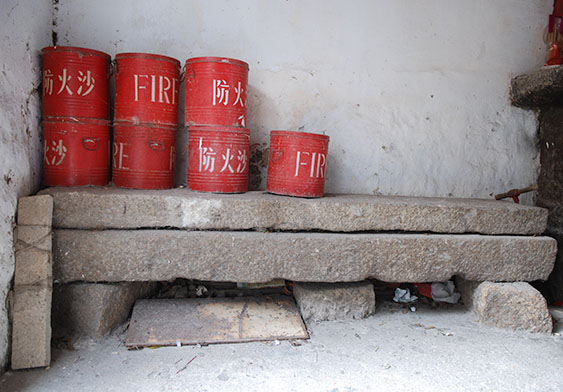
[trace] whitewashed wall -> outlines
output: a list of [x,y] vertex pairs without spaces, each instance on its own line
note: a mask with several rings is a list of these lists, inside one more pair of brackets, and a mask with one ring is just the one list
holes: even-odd
[[539,161],[536,143],[536,120],[534,114],[510,107],[508,99],[508,87],[511,76],[542,66],[544,50],[541,34],[552,5],[552,0],[436,0],[274,1],[252,0],[237,1],[113,0],[60,0],[57,24],[59,43],[87,46],[113,54],[125,51],[151,52],[171,56],[183,61],[192,56],[218,55],[242,59],[250,63],[249,90],[249,122],[253,142],[267,148],[269,130],[284,129],[324,132],[331,137],[326,191],[331,192],[441,196],[486,197],[512,187],[531,185],[536,179]]
[[0,373],[7,360],[9,341],[8,303],[7,298],[13,276],[14,267],[13,244],[13,226],[16,209],[17,197],[35,193],[40,188],[41,160],[40,99],[39,92],[40,74],[40,49],[51,43],[51,0],[2,0],[0,7],[0,26],[2,38],[0,42],[0,175]]

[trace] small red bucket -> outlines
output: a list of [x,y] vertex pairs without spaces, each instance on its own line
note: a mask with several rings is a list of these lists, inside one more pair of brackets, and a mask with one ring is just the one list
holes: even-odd
[[187,183],[189,188],[196,191],[223,193],[242,193],[248,191],[248,179],[250,132],[247,128],[194,126],[188,128],[188,145],[189,149]]
[[109,111],[108,88],[110,73],[110,55],[94,50],[84,48],[62,47],[47,47],[42,49],[42,118],[53,117],[71,117],[80,118],[109,119]]
[[78,120],[66,118],[50,118],[43,120],[44,140],[43,158],[44,168],[44,184],[50,186],[75,186],[92,185],[103,186],[109,183],[109,139],[110,129],[109,122],[105,120]]
[[270,147],[268,167],[267,184],[266,188],[268,192],[277,194],[304,197],[322,197],[324,193],[324,188],[329,140],[328,136],[310,133],[283,131],[270,131]]
[[115,97],[114,116],[115,121],[127,121],[137,124],[146,123],[177,127],[180,61],[165,56],[141,53],[121,53],[116,55],[115,68],[116,93]]
[[197,125],[231,126],[246,127],[247,86],[249,65],[245,62],[233,59],[216,57],[200,57],[186,60],[185,69],[186,103],[185,109],[186,121],[186,126]]
[[118,187],[141,189],[169,189],[174,187],[174,173],[176,128],[139,125],[128,123],[114,123],[112,179],[114,185]]

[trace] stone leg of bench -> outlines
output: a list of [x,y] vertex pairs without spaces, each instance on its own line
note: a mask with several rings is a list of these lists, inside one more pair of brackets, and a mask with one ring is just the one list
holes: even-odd
[[372,283],[368,281],[361,282],[341,283],[309,283],[295,282],[293,291],[298,306],[305,321],[318,321],[348,319],[359,319],[367,317],[374,314],[376,302],[374,289]]
[[462,295],[463,303],[476,314],[480,322],[491,326],[508,329],[544,333],[551,333],[553,326],[546,300],[538,291],[529,284],[525,282],[502,283],[488,282],[474,282],[457,278],[457,286]]
[[98,338],[107,334],[120,325],[127,319],[136,300],[153,294],[156,288],[156,282],[119,282],[110,284],[104,283],[73,283],[56,286],[53,293],[53,335],[57,338],[74,338],[84,336]]

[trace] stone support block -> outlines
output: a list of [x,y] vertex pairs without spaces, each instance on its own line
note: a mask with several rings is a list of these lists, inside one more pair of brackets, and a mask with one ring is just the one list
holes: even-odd
[[293,293],[302,315],[305,321],[318,321],[352,319],[359,319],[367,317],[375,313],[376,300],[373,286],[369,281],[363,282],[341,283],[303,283],[295,282]]
[[127,319],[136,300],[151,295],[156,288],[156,283],[138,282],[121,282],[112,284],[92,283],[80,283],[59,285],[54,289],[53,304],[53,320],[54,336],[72,338],[82,336],[97,338],[104,336],[120,325]]
[[536,108],[541,106],[554,105],[560,105],[563,101],[563,66],[551,66],[547,67],[543,67],[531,73],[517,76],[511,80],[510,97],[513,105],[524,108]]
[[51,357],[50,346],[51,348],[51,307],[52,287],[45,285],[36,285],[32,286],[16,286],[14,292],[13,319],[12,346],[12,359],[11,361],[13,369],[23,369],[49,366]]
[[503,283],[483,282],[472,282],[458,279],[458,288],[462,294],[463,301],[477,316],[480,322],[496,327],[515,330],[523,330],[534,332],[551,333],[553,326],[546,300],[538,291],[529,284],[524,282]]
[[33,196],[24,197],[18,198],[17,223],[19,225],[26,225],[51,226],[53,214],[53,197],[46,194]]

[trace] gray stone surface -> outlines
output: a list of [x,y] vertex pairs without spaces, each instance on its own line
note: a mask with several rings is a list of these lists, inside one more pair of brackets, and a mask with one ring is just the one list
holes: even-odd
[[51,254],[47,252],[35,249],[29,249],[16,253],[16,258],[14,280],[15,287],[22,285],[47,285],[52,284],[52,269]]
[[522,282],[504,283],[482,282],[469,282],[458,278],[458,288],[462,294],[463,302],[474,311],[482,323],[496,327],[517,330],[526,330],[532,332],[552,333],[553,324],[545,297],[528,283]]
[[563,102],[563,66],[550,66],[548,67],[542,67],[534,72],[528,74],[520,75],[512,79],[511,83],[510,94],[511,100],[513,105],[525,108],[534,108],[547,105],[557,105]]
[[233,195],[201,193],[180,189],[158,191],[134,190],[107,187],[103,188],[49,188],[42,192],[52,194],[55,200],[54,228],[89,229],[165,228],[229,230],[262,229],[260,228],[301,231],[316,230],[339,232],[370,231],[392,231],[456,233],[511,234],[539,234],[544,232],[547,224],[547,211],[541,208],[518,205],[508,201],[444,198],[386,197],[365,195],[328,195],[319,199],[307,199],[273,195],[262,192],[251,192]]
[[136,300],[152,294],[156,287],[156,283],[140,282],[123,282],[111,284],[91,283],[79,283],[60,285],[56,286],[53,295],[53,335],[58,338],[62,337],[71,338],[82,336],[87,336],[98,338],[107,334],[113,329],[119,326],[127,319]]
[[301,314],[305,321],[318,321],[352,319],[361,319],[369,316],[375,313],[376,298],[373,286],[371,282],[367,281],[365,282],[335,283],[305,283],[295,282],[293,292]]
[[416,234],[365,234],[237,232],[162,230],[116,230],[98,231],[76,230],[54,230],[54,277],[62,282],[83,281],[162,281],[180,277],[201,280],[258,283],[280,278],[296,281],[315,282],[340,282],[361,281],[370,277],[389,282],[421,282],[446,281],[456,274],[470,280],[524,281],[546,279],[553,267],[556,251],[556,240],[547,237],[458,235]]
[[45,285],[37,285],[33,286],[16,286],[14,290],[12,345],[11,365],[13,369],[22,369],[49,366],[51,358],[51,303],[52,287]]
[[51,226],[51,222],[53,213],[53,198],[48,195],[44,194],[41,195],[22,197],[18,199],[17,220],[18,225],[34,225]]

